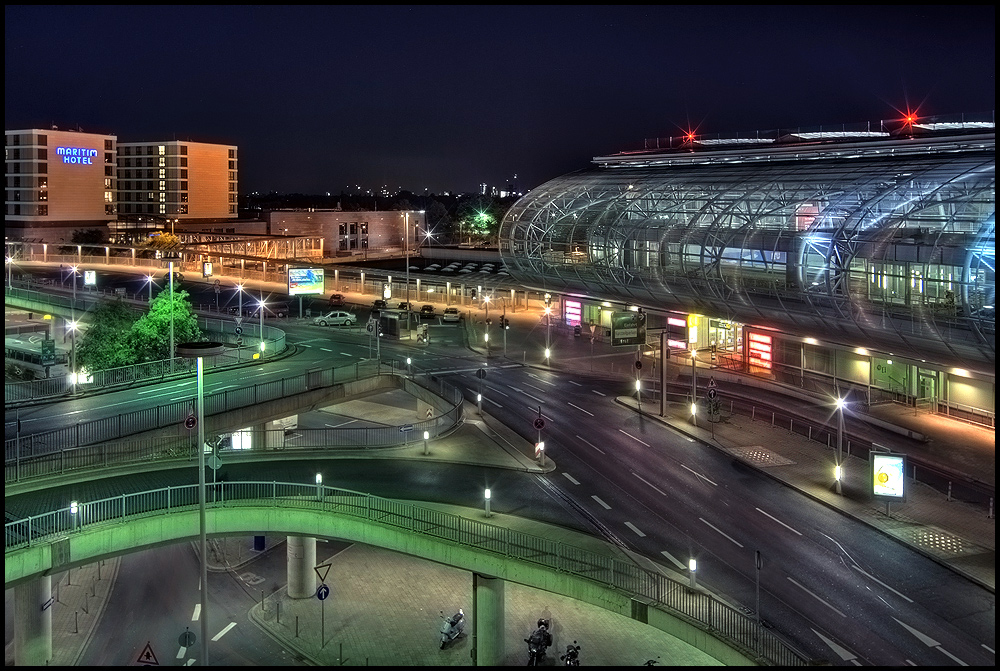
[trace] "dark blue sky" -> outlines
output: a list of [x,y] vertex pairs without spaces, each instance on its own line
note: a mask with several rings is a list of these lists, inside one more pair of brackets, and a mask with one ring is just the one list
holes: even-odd
[[995,10],[990,6],[557,6],[378,6],[288,7],[266,6],[6,6],[5,11],[5,128],[68,126],[117,134],[122,141],[191,139],[239,145],[242,191],[339,192],[350,187],[472,192],[482,182],[503,187],[516,174],[521,191],[588,164],[591,157],[642,146],[643,139],[680,134],[689,124],[708,134],[891,119],[908,104],[926,114],[991,113],[995,106]]

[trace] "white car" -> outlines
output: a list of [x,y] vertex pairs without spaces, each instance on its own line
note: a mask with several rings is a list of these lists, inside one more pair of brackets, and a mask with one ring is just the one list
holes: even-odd
[[357,320],[353,314],[342,311],[331,311],[323,315],[314,318],[312,324],[325,327],[328,326],[353,326]]
[[447,307],[444,311],[442,315],[442,320],[445,322],[459,322],[461,318],[461,315],[457,308],[453,307]]

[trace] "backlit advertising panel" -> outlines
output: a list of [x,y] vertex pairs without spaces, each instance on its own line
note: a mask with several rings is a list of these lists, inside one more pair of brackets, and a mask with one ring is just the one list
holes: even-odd
[[320,268],[289,268],[288,273],[288,296],[303,295],[321,295],[325,293],[324,274],[324,270]]
[[881,500],[892,501],[905,501],[905,455],[871,451],[870,455],[872,491],[874,497]]

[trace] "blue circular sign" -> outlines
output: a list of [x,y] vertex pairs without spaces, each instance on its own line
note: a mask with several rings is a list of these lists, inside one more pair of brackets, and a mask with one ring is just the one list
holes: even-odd
[[330,592],[329,587],[325,584],[321,584],[316,593],[317,598],[321,601],[325,600],[329,596]]

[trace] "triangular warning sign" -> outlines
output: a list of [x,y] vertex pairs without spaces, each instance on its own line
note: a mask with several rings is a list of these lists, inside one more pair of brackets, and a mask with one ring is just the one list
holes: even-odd
[[319,578],[321,584],[326,584],[326,578],[332,565],[333,564],[328,563],[326,564],[322,564],[313,568]]
[[137,663],[145,665],[160,665],[152,649],[149,641],[147,643],[137,659]]

